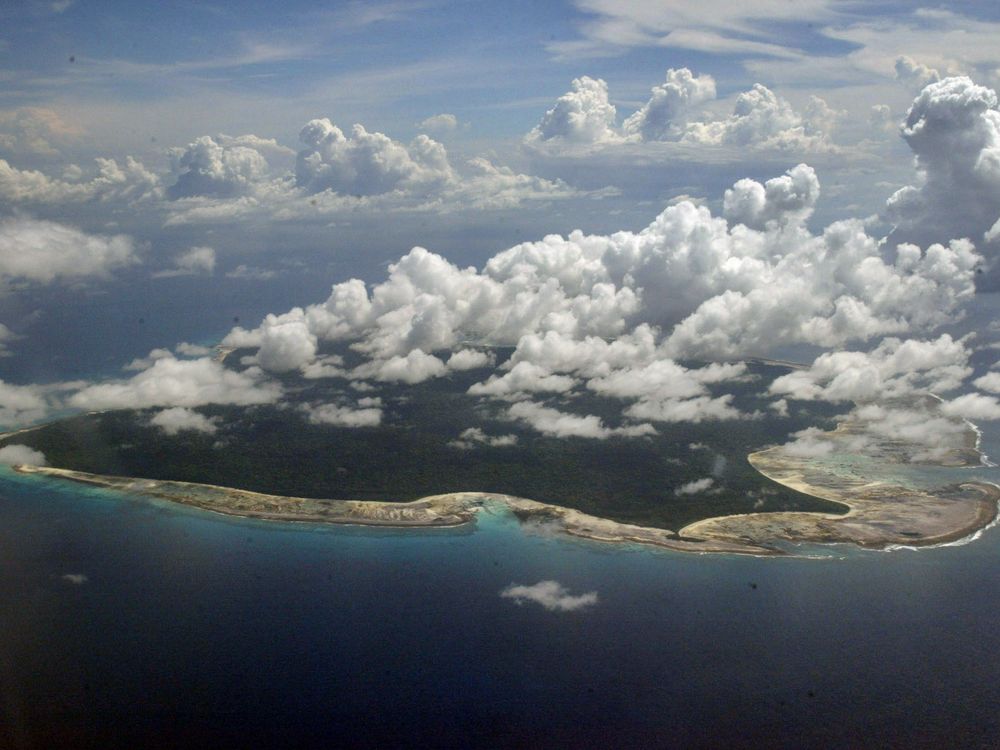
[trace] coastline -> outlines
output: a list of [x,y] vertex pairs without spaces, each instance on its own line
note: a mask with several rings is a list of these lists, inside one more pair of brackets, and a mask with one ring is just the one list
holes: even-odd
[[56,468],[19,465],[13,467],[18,473],[71,481],[116,491],[146,495],[229,516],[284,522],[407,528],[450,528],[473,523],[481,510],[498,505],[514,514],[521,523],[554,529],[567,535],[599,542],[645,544],[683,552],[777,555],[784,553],[766,544],[746,544],[731,540],[680,538],[673,530],[627,524],[586,514],[569,508],[501,494],[474,492],[462,492],[430,496],[405,503],[380,501],[320,500],[273,495],[206,484],[109,476]]
[[[849,544],[868,549],[890,549],[938,546],[969,541],[997,522],[1000,505],[1000,486],[987,481],[956,478],[948,484],[927,488],[885,472],[881,467],[909,464],[906,446],[896,442],[881,442],[870,433],[866,422],[848,419],[821,436],[832,447],[819,457],[798,457],[780,445],[748,454],[747,460],[759,474],[792,490],[843,506],[844,514],[803,511],[770,511],[714,516],[691,523],[678,530],[634,525],[594,516],[571,508],[497,493],[459,492],[429,496],[407,502],[300,498],[269,494],[216,485],[96,474],[60,468],[19,465],[13,467],[18,473],[78,482],[106,489],[149,496],[224,515],[277,522],[407,528],[450,528],[474,523],[479,511],[498,506],[515,515],[522,524],[596,542],[649,545],[683,552],[743,554],[765,556],[790,554],[781,547],[791,544]],[[951,470],[991,465],[979,450],[981,431],[965,419],[965,443],[942,456],[937,465]],[[0,435],[0,441],[44,427],[34,425]],[[860,454],[850,440],[859,437],[870,438]]]

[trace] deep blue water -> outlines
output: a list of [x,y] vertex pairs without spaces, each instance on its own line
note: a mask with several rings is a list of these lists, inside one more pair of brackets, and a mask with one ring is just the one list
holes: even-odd
[[[0,486],[0,743],[11,747],[372,746],[473,747],[996,746],[1000,739],[1000,664],[996,644],[1000,610],[1000,535],[995,528],[968,546],[886,553],[847,551],[825,560],[697,556],[524,534],[509,516],[484,516],[474,530],[399,532],[279,525],[230,519],[185,508],[3,472]],[[598,604],[576,612],[553,612],[498,596],[512,582],[531,584],[553,578],[575,593],[598,591]]]

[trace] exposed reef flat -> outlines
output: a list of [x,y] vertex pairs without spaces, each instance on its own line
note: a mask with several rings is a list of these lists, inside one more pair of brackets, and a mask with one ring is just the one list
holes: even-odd
[[[680,530],[681,536],[754,545],[779,541],[817,543],[850,543],[872,548],[939,545],[966,538],[992,523],[997,517],[1000,486],[981,481],[962,481],[950,472],[951,482],[917,481],[920,467],[967,468],[982,465],[982,457],[977,448],[978,434],[974,426],[967,423],[952,447],[940,451],[933,461],[925,457],[917,462],[909,460],[927,449],[881,433],[878,426],[859,419],[848,419],[820,438],[828,450],[817,455],[800,456],[789,446],[778,446],[748,455],[749,463],[764,475],[794,490],[849,506],[849,513],[839,516],[802,512],[756,513],[716,517],[696,522]],[[917,406],[931,416],[940,417],[935,399],[926,399]]]

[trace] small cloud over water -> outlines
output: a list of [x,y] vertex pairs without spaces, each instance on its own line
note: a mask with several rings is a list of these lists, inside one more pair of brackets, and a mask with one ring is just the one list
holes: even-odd
[[544,580],[530,586],[515,584],[511,584],[501,591],[500,596],[506,598],[514,600],[518,605],[522,605],[526,602],[535,602],[550,611],[573,611],[585,608],[596,604],[598,600],[597,592],[593,591],[578,595],[572,595],[566,588],[556,581],[552,580]]

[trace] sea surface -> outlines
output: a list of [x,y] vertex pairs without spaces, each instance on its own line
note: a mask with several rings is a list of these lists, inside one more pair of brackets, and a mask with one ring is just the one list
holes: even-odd
[[[507,514],[484,515],[473,528],[452,530],[396,531],[273,524],[224,517],[161,502],[2,471],[0,484],[0,745],[13,748],[258,746],[499,747],[996,747],[1000,741],[1000,655],[1000,532],[994,527],[967,545],[881,553],[836,547],[824,560],[686,554],[527,533]],[[571,612],[499,596],[510,583],[529,585],[555,579],[572,594],[597,593],[597,603]],[[984,451],[1000,457],[996,432],[984,435]]]

